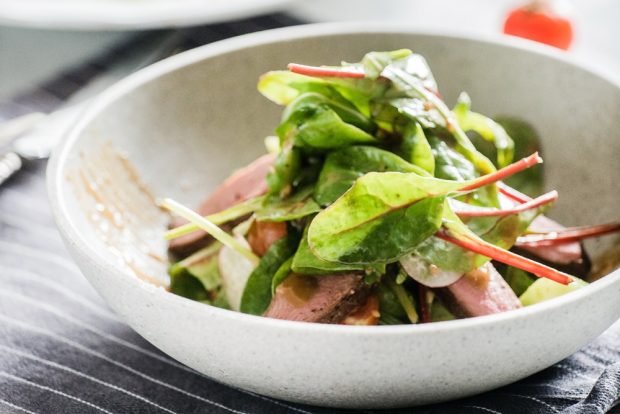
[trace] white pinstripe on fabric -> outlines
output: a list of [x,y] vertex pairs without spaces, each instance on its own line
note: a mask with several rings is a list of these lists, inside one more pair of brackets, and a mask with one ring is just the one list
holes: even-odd
[[[18,293],[5,291],[0,291],[0,295],[17,299],[26,302],[30,305],[39,308],[56,315],[74,324],[95,334],[121,345],[129,348],[165,363],[201,377],[206,378],[206,376],[171,359],[163,357],[141,347],[110,334],[104,332],[90,326],[85,323],[78,320],[54,307],[32,299]],[[303,414],[312,414],[310,411],[304,410],[270,398],[246,391],[240,390],[239,391],[252,396]],[[7,267],[0,266],[0,268],[13,269]],[[20,271],[20,269],[14,269],[16,271]]]
[[504,395],[508,395],[516,397],[523,398],[533,401],[550,409],[553,413],[557,413],[559,412],[556,408],[545,402],[537,398],[531,396],[527,396],[519,394],[509,393],[511,394],[506,394]]
[[176,412],[166,408],[144,397],[122,388],[104,381],[82,372],[61,364],[27,353],[8,347],[4,346],[0,344],[0,349],[4,349],[6,351],[38,362],[73,374],[89,380],[96,383],[128,395],[143,402],[153,406],[163,411],[173,414],[177,414]]
[[518,384],[519,387],[543,387],[556,389],[564,393],[558,397],[564,398],[568,397],[580,399],[585,398],[588,394],[577,394],[574,392],[565,388],[556,385],[541,383],[528,383],[524,384]]
[[11,298],[27,303],[31,306],[41,309],[48,313],[55,315],[81,328],[118,344],[136,351],[165,363],[190,372],[194,373],[196,372],[170,359],[157,354],[122,339],[111,334],[106,333],[95,328],[61,311],[53,306],[45,304],[16,292],[4,290],[5,291],[0,291],[0,296]]
[[90,402],[84,400],[78,397],[71,395],[59,390],[46,386],[33,382],[21,377],[13,375],[3,371],[0,371],[0,375],[18,382],[30,385],[30,386],[48,391],[53,393],[70,399],[85,405],[102,412],[108,414],[114,414],[114,413],[99,406]]
[[0,404],[3,404],[10,407],[22,412],[29,414],[37,414],[37,413],[14,404],[10,402],[3,399],[0,399]]
[[486,412],[494,414],[502,414],[504,413],[484,407],[475,405],[467,405],[469,406],[465,406],[465,408],[471,408]]
[[155,378],[115,360],[99,352],[92,350],[81,344],[52,332],[15,319],[0,315],[0,320],[4,321],[11,325],[18,326],[23,329],[39,333],[64,343],[74,348],[79,349],[86,353],[90,354],[143,378],[154,383],[169,389],[173,390],[189,397],[194,398],[222,409],[237,414],[250,414],[243,411],[237,410],[203,397],[197,395]]
[[563,369],[568,371],[591,382],[596,380],[598,378],[588,376],[576,370],[571,367],[569,367],[564,364],[560,363],[561,364],[556,364],[554,367]]

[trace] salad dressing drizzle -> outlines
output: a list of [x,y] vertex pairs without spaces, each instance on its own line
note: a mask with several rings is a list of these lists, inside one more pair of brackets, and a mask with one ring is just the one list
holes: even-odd
[[160,287],[167,288],[166,259],[164,252],[166,247],[156,234],[156,230],[165,226],[168,218],[157,206],[151,192],[140,179],[136,170],[126,157],[108,143],[94,151],[80,154],[81,162],[79,167],[68,175],[68,179],[76,189],[76,197],[86,217],[109,252],[123,268],[147,283]]
[[282,293],[284,298],[295,307],[300,307],[310,300],[317,291],[319,286],[316,278],[312,276],[303,276],[296,274],[292,274],[281,283],[278,288]]

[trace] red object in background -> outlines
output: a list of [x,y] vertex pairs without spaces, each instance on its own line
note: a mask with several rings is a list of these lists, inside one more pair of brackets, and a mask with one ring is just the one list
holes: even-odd
[[573,37],[572,22],[564,15],[555,10],[553,1],[547,1],[535,0],[524,6],[515,9],[509,12],[503,28],[504,33],[540,42],[566,50],[570,47]]

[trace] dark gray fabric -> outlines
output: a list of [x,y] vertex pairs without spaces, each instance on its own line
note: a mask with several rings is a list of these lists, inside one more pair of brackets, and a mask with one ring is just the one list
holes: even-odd
[[[56,231],[47,202],[44,180],[44,162],[30,164],[0,189],[0,362],[0,413],[187,413],[325,413],[338,411],[286,403],[223,386],[167,357],[131,330],[110,311],[82,276],[67,254]],[[577,353],[552,367],[522,381],[482,395],[441,405],[398,410],[393,412],[414,414],[447,413],[611,413],[620,393],[620,322],[598,339]],[[296,23],[284,15],[273,15],[243,21],[192,29],[185,32],[183,47],[190,47],[244,32]],[[35,91],[0,104],[0,120],[33,110],[51,109],[72,93],[61,88],[61,81],[52,81],[42,87],[45,92]],[[134,43],[129,43],[66,75],[83,83],[118,58]]]

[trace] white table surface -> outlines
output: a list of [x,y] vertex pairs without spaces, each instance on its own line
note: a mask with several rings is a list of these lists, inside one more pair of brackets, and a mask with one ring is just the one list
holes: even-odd
[[[500,33],[503,17],[508,9],[523,0],[322,0],[301,1],[289,11],[302,18],[316,21],[371,20],[405,23],[417,28],[443,29],[473,33]],[[0,26],[0,100],[22,91],[27,90],[57,72],[98,53],[104,48],[128,36],[129,32],[94,32],[35,30]],[[620,78],[620,0],[572,0],[576,33],[574,46],[570,53],[577,58],[590,60],[603,71]]]

